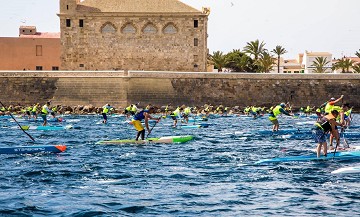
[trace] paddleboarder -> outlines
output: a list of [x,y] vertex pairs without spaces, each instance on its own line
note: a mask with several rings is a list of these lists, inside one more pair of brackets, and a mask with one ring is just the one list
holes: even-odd
[[135,114],[133,118],[132,123],[137,131],[136,139],[134,140],[138,141],[138,140],[141,135],[141,140],[145,140],[145,130],[143,125],[140,121],[144,120],[146,129],[147,129],[148,133],[148,136],[151,132],[151,130],[149,127],[148,120],[157,120],[158,123],[160,120],[160,118],[155,118],[150,115],[152,113],[154,113],[155,109],[154,107],[149,107],[151,108],[142,110],[136,114]]
[[42,108],[41,112],[41,116],[44,122],[43,121],[43,126],[46,126],[47,124],[47,114],[51,113],[51,109],[50,111],[49,107],[51,103],[49,100]]
[[321,118],[321,120],[315,123],[315,126],[312,132],[315,142],[318,143],[317,148],[317,157],[320,157],[320,154],[322,147],[324,156],[327,156],[327,147],[326,134],[330,132],[335,138],[337,143],[336,147],[338,147],[340,143],[339,133],[338,132],[336,128],[337,122],[336,124],[336,119],[340,113],[336,110],[332,110],[331,113]]
[[288,116],[294,116],[286,111],[285,112],[285,107],[286,107],[285,103],[282,103],[278,105],[273,109],[272,109],[269,116],[269,120],[273,123],[273,129],[272,127],[273,132],[278,131],[279,127],[279,123],[277,117],[280,114],[284,114]]
[[112,107],[111,108],[110,104],[107,104],[102,107],[103,108],[102,115],[104,120],[103,121],[104,124],[108,123],[107,122],[107,113],[109,113],[109,112]]

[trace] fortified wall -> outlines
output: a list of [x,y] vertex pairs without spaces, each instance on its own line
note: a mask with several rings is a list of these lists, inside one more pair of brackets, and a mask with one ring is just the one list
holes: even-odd
[[74,71],[70,72],[38,71],[0,71],[1,91],[1,100],[4,104],[23,105],[29,105],[37,102],[42,103],[52,99],[53,104],[58,104],[71,106],[92,104],[100,107],[107,103],[117,107],[124,107],[129,104],[139,102],[143,105],[150,103],[157,106],[161,106],[170,103],[174,105],[181,105],[200,106],[206,104],[244,107],[248,105],[265,106],[269,107],[281,102],[289,102],[296,108],[309,105],[317,107],[332,97],[337,97],[344,95],[344,102],[349,102],[355,109],[360,107],[360,74],[265,74],[243,73],[202,73],[170,72],[122,71]]

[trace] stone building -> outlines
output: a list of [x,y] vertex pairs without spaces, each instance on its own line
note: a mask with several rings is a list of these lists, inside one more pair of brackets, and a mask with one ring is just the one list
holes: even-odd
[[61,70],[137,70],[160,71],[206,71],[206,64],[208,51],[207,46],[207,26],[209,9],[204,7],[201,12],[177,0],[60,0],[60,14],[59,12],[61,35]]

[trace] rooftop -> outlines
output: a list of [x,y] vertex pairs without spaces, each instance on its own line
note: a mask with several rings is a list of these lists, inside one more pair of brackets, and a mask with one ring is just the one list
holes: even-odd
[[98,12],[128,13],[202,13],[202,12],[178,0],[85,0],[79,3],[77,8],[79,11]]
[[38,32],[33,35],[19,35],[20,38],[60,38],[60,33],[44,32]]

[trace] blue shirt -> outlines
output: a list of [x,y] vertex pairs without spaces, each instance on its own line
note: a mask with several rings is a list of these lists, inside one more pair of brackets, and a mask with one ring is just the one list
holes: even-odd
[[148,114],[149,110],[143,110],[133,116],[133,120],[137,120],[141,121],[141,120],[145,119],[144,112],[147,112]]

